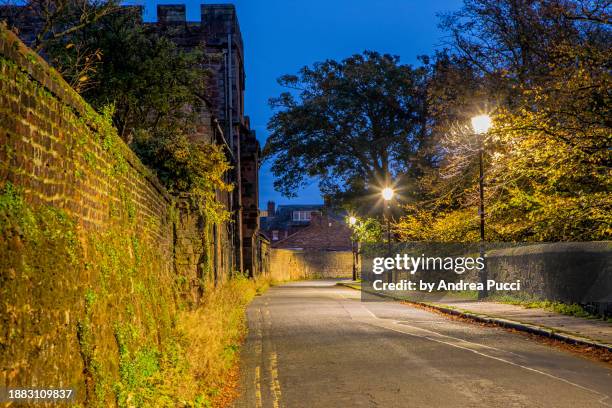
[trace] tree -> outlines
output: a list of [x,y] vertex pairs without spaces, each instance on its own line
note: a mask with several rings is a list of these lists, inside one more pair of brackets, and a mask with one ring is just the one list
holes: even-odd
[[428,239],[477,239],[477,142],[467,126],[469,118],[479,108],[488,110],[495,118],[494,129],[485,141],[487,224],[488,238],[508,240],[579,240],[604,239],[611,235],[612,209],[609,140],[611,121],[609,88],[611,84],[609,61],[611,38],[609,14],[604,2],[591,1],[513,0],[466,0],[463,9],[443,19],[443,25],[452,34],[451,49],[437,55],[433,75],[438,79],[430,83],[428,94],[438,149],[441,154],[439,169],[421,181],[429,193],[427,200],[411,208],[399,227],[406,239],[419,239],[419,230],[427,231]]
[[[88,77],[102,59],[99,50],[85,47],[81,44],[70,42],[71,37],[103,18],[121,10],[120,1],[113,0],[0,0],[0,17],[6,19],[11,27],[17,30],[21,38],[29,47],[49,60],[52,65],[63,75],[74,89],[79,91],[88,87]],[[60,61],[53,58],[48,51],[52,48],[57,48],[58,44],[62,44],[65,48],[64,58]]]
[[[92,20],[87,24],[78,24],[77,4],[51,3],[44,5],[55,10],[53,21],[68,21],[64,27],[76,28],[56,35],[58,28],[54,28],[48,34],[40,17],[27,20],[13,19],[14,24],[26,24],[20,34],[26,35],[29,23],[34,22],[34,44],[40,41],[40,53],[55,67],[60,68],[62,74],[97,111],[109,113],[120,136],[126,141],[145,164],[154,170],[165,187],[172,193],[188,192],[210,221],[217,222],[227,219],[229,215],[216,196],[216,191],[229,191],[233,187],[225,181],[225,174],[230,167],[222,147],[191,137],[198,132],[196,127],[200,120],[199,116],[207,103],[205,98],[208,76],[204,63],[210,56],[205,55],[203,45],[190,50],[179,48],[171,39],[171,33],[159,31],[155,26],[143,24],[141,17],[142,10],[137,7],[122,7],[119,12],[107,13],[89,11],[91,7],[101,8],[107,3],[93,3],[81,6],[84,17]],[[80,56],[91,53],[86,67],[78,63]],[[21,8],[11,8],[20,12]]]
[[[101,50],[102,62],[91,75],[93,86],[83,92],[83,96],[98,110],[110,104],[114,107],[113,121],[119,132],[144,163],[156,171],[159,178],[171,193],[188,192],[212,222],[224,221],[229,215],[216,197],[216,191],[230,191],[233,187],[225,181],[225,173],[231,168],[221,147],[190,136],[196,134],[201,112],[206,106],[205,96],[209,74],[203,63],[207,57],[202,46],[189,50],[179,48],[165,32],[160,32],[156,27],[143,24],[140,16],[141,10],[137,8],[127,8],[120,12],[101,19],[96,23],[82,30],[69,40],[88,48]],[[58,59],[64,51],[62,47],[51,49]]]
[[350,226],[352,232],[351,239],[362,244],[367,243],[373,243],[382,242],[384,234],[383,227],[381,223],[378,219],[370,217],[356,217],[356,221],[354,225],[349,224],[348,218],[344,221]]
[[426,140],[424,83],[426,71],[422,69],[400,64],[398,57],[369,51],[339,61],[328,60],[301,69],[298,75],[285,75],[279,79],[279,83],[290,90],[270,100],[271,106],[279,109],[267,124],[271,133],[264,149],[265,156],[273,160],[272,171],[275,176],[274,187],[290,198],[309,177],[318,177],[321,191],[341,203],[355,202],[355,197],[364,196],[371,188],[412,172],[419,172],[423,159],[417,153]]
[[[202,63],[206,57],[202,46],[194,49],[181,49],[167,36],[156,27],[142,23],[139,8],[125,8],[119,13],[103,18],[97,23],[88,27],[69,39],[68,43],[74,43],[86,48],[99,50],[103,60],[89,78],[94,85],[81,93],[95,108],[99,109],[108,104],[114,104],[115,110],[113,121],[121,136],[128,141],[135,130],[146,129],[153,132],[174,129],[191,130],[196,115],[205,104],[204,97],[209,73]],[[53,57],[61,62],[66,54],[64,43],[49,50]]]

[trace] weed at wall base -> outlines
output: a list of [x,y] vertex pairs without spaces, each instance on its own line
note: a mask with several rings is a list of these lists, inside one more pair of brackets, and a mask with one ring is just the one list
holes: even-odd
[[7,367],[7,376],[0,372],[0,379],[7,384],[58,384],[77,388],[75,406],[98,407],[193,407],[218,406],[220,390],[226,389],[235,370],[239,348],[246,331],[245,308],[249,301],[268,284],[262,280],[250,280],[240,276],[208,291],[197,310],[182,308],[180,291],[171,272],[161,259],[158,246],[136,233],[129,219],[118,219],[116,225],[103,232],[82,231],[63,211],[47,206],[34,207],[26,203],[18,189],[7,183],[0,191],[0,299],[0,343],[4,347],[0,357],[0,367]]

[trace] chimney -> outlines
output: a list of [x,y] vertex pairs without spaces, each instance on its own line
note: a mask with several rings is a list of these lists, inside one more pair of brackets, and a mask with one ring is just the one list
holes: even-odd
[[275,214],[275,202],[273,201],[268,201],[267,205],[267,209],[268,217],[273,217]]
[[186,7],[184,4],[176,5],[157,5],[157,12],[158,22],[161,24],[167,24],[186,23]]
[[324,214],[328,214],[329,212],[333,207],[333,203],[332,198],[331,196],[326,194],[327,195],[323,195],[324,204],[322,210]]

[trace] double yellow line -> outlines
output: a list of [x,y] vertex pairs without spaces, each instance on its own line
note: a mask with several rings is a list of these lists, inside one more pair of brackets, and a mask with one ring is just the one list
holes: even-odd
[[[262,324],[257,329],[256,337],[257,339],[256,349],[257,355],[257,361],[262,361],[264,366],[269,367],[269,373],[270,381],[269,385],[272,398],[272,404],[273,408],[280,408],[282,394],[278,374],[278,357],[276,351],[272,350],[267,357],[267,363],[266,365],[263,359],[263,335],[261,326],[265,323],[270,330],[271,324],[269,309],[265,309],[265,314],[262,314]],[[255,366],[255,386],[256,408],[263,408],[262,388],[261,384],[262,380],[262,369],[260,365]],[[267,307],[267,301],[265,305]],[[261,309],[259,311],[261,315]]]

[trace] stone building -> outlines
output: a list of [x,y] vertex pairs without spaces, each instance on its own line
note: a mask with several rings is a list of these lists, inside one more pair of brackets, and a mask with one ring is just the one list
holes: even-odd
[[244,53],[243,42],[235,7],[230,4],[218,5],[204,4],[200,5],[201,22],[187,22],[185,5],[157,5],[158,22],[153,23],[178,45],[185,48],[191,48],[204,45],[207,57],[205,64],[210,70],[208,93],[206,97],[206,106],[201,113],[202,126],[197,136],[226,145],[231,163],[233,168],[230,181],[236,185],[234,191],[226,197],[219,197],[225,202],[233,215],[233,221],[229,226],[234,255],[233,262],[235,269],[254,275],[260,272],[258,249],[259,229],[259,214],[258,210],[259,190],[258,181],[260,146],[244,110],[244,97],[246,76],[244,68]]

